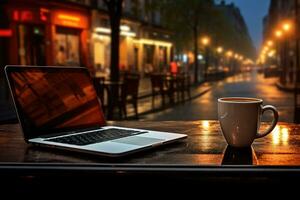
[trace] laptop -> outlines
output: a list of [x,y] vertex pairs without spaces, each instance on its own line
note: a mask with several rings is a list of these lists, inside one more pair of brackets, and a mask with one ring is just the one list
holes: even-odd
[[173,142],[186,138],[188,135],[173,133],[123,127],[111,126],[107,126],[105,118],[91,78],[88,69],[83,67],[30,66],[6,66],[5,71],[17,114],[21,127],[26,142],[36,145],[41,145],[49,147],[113,157],[123,156],[132,153],[137,152]]

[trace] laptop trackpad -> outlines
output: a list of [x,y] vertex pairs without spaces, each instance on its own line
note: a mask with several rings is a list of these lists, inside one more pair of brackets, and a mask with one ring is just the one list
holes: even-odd
[[119,139],[117,139],[110,142],[113,142],[127,144],[141,146],[145,146],[152,145],[157,143],[161,143],[165,140],[161,139],[147,137],[137,136],[133,136],[131,137],[127,137]]

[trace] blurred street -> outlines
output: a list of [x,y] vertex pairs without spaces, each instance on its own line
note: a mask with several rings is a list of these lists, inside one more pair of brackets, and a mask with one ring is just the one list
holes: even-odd
[[[3,70],[5,65],[40,66],[77,66],[86,67],[90,73],[99,98],[102,102],[104,113],[108,120],[182,120],[217,119],[217,98],[232,96],[263,98],[265,104],[271,104],[278,108],[280,115],[279,121],[294,122],[294,94],[285,90],[293,91],[295,86],[300,85],[299,59],[299,41],[292,35],[299,35],[297,26],[300,18],[297,14],[299,6],[293,1],[284,0],[285,4],[275,0],[267,0],[259,3],[236,1],[178,1],[141,1],[123,0],[113,1],[69,0],[62,1],[13,0],[0,2],[0,121],[17,121]],[[114,7],[120,7],[117,13],[109,13]],[[262,120],[269,120],[270,116],[266,113]],[[300,122],[300,113],[295,118]],[[300,112],[300,104],[295,106]],[[252,10],[257,12],[254,17]],[[279,90],[278,85],[284,90]]]
[[[233,96],[262,98],[264,101],[264,105],[270,104],[275,106],[279,111],[280,117],[280,121],[293,122],[293,93],[284,92],[278,89],[275,84],[278,79],[276,78],[264,78],[263,74],[259,74],[255,71],[246,73],[233,76],[221,81],[214,83],[210,91],[199,97],[193,100],[166,110],[148,115],[143,117],[146,120],[200,120],[200,119],[204,120],[217,119],[217,99],[220,97],[228,97]],[[268,114],[263,120],[270,120]]]
[[[174,105],[168,104],[164,107],[161,106],[162,102],[160,96],[155,97],[155,106],[153,109],[151,102],[150,79],[145,79],[143,80],[140,88],[138,109],[139,115],[139,120],[153,120],[157,121],[164,120],[213,120],[217,119],[217,99],[221,97],[239,96],[242,97],[256,97],[264,100],[264,105],[270,104],[275,106],[279,111],[280,117],[279,121],[293,122],[293,93],[279,90],[276,85],[278,78],[265,78],[263,74],[260,74],[255,71],[232,76],[217,82],[208,82],[191,89],[191,99],[184,102],[178,102]],[[9,119],[14,118],[15,116],[12,107],[1,107],[1,112],[3,115],[10,116]],[[134,119],[134,111],[132,106],[128,106],[128,117]],[[270,113],[265,113],[264,116],[263,121],[267,121],[271,120]]]

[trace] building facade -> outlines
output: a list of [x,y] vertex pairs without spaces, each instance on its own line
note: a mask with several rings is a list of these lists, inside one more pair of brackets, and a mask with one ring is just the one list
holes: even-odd
[[[1,37],[1,42],[6,50],[8,55],[3,57],[3,64],[36,65],[55,65],[84,66],[94,70],[109,73],[110,63],[110,31],[109,18],[104,0],[96,0],[96,2],[91,0],[46,0],[42,1],[34,0],[11,0],[1,2],[2,16],[1,25],[2,34],[9,33],[5,38]],[[160,17],[159,13],[148,8],[150,0],[124,0],[120,39],[120,70],[133,70],[145,73],[158,70],[167,65],[170,61],[172,43],[170,41],[170,32],[160,26]]]
[[[57,65],[70,66],[83,66],[88,68],[93,75],[104,75],[108,76],[110,72],[110,22],[106,6],[103,0],[0,0],[0,66],[0,106],[5,107],[9,98],[9,94],[4,75],[4,65],[38,65],[42,66],[46,65],[51,66]],[[121,24],[120,45],[120,70],[138,71],[143,75],[156,71],[169,70],[168,66],[171,59],[171,50],[173,45],[170,39],[171,32],[161,27],[159,12],[148,8],[152,0],[124,0]]]
[[233,28],[233,31],[239,34],[234,34],[235,38],[229,38],[228,41],[231,44],[227,44],[236,52],[239,52],[248,57],[251,58],[255,57],[255,48],[253,44],[253,42],[249,33],[249,31],[244,18],[239,8],[233,3],[228,4],[223,0],[222,0],[220,4],[217,5],[217,8],[222,11],[222,12],[229,22]]
[[256,51],[254,45],[244,18],[239,8],[233,3],[228,4],[223,0],[216,6],[224,15],[227,19],[227,21],[230,26],[228,28],[231,35],[227,35],[226,39],[222,41],[226,47],[230,50],[227,53],[226,58],[224,58],[224,61],[228,68],[227,68],[230,73],[235,73],[241,70],[247,70],[244,68],[248,68],[248,65],[241,65],[240,60],[236,59],[241,55],[236,55],[241,53],[245,59],[247,57],[251,59],[255,57]]
[[[172,42],[170,40],[170,36],[171,32],[160,26],[160,13],[154,10],[149,10],[149,0],[125,0],[123,6],[123,14],[120,29],[120,70],[135,71],[145,75],[152,72],[168,70],[168,64],[170,63],[171,57]],[[108,74],[110,67],[110,32],[109,17],[106,10],[106,6],[103,0],[97,0],[97,9],[92,10],[92,46],[93,64],[98,75],[99,74]]]
[[4,6],[5,12],[8,20],[7,29],[11,31],[12,35],[8,38],[9,54],[7,64],[32,65],[72,65],[77,66],[79,65],[89,67],[90,65],[89,52],[90,18],[89,7],[89,1],[45,1],[23,0],[10,0]]
[[[280,83],[283,85],[293,85],[295,80],[296,71],[296,67],[295,63],[296,55],[295,51],[296,47],[296,41],[294,35],[294,33],[284,34],[280,37],[276,37],[275,32],[281,29],[282,24],[288,21],[293,23],[295,16],[296,0],[271,0],[269,10],[267,15],[263,21],[263,43],[262,47],[269,41],[274,41],[276,53],[274,57],[270,55],[266,58],[265,68],[267,69],[272,66],[276,66],[280,72]],[[298,7],[299,10],[299,4]]]
[[4,69],[5,65],[38,65],[42,66],[47,65],[57,65],[84,66],[92,68],[89,49],[90,41],[90,0],[56,0],[45,0],[41,1],[35,0],[3,0],[0,3],[0,65],[0,107],[4,108],[8,107],[10,97],[4,74]]

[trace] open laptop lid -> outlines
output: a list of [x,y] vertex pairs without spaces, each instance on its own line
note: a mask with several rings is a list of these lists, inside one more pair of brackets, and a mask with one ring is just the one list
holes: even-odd
[[87,69],[82,67],[71,67],[21,66],[6,66],[5,71],[21,127],[23,131],[25,139],[28,140],[32,138],[41,137],[48,135],[67,132],[74,132],[82,130],[98,128],[106,124],[105,119],[101,108],[101,104],[98,98]]

